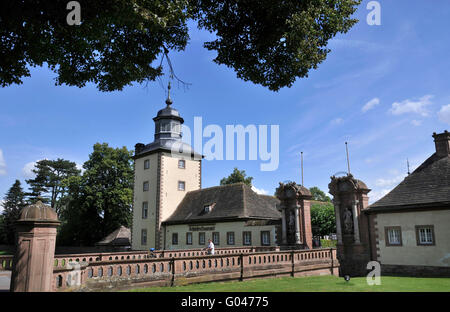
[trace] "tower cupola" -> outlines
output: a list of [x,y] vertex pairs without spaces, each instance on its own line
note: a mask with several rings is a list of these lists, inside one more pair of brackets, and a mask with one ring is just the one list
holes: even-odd
[[182,136],[181,130],[181,126],[184,122],[179,113],[176,109],[172,108],[171,106],[173,102],[170,96],[170,91],[171,87],[169,81],[168,90],[168,96],[166,100],[166,107],[158,111],[157,116],[153,118],[155,125],[155,141],[162,140],[173,140],[180,141]]

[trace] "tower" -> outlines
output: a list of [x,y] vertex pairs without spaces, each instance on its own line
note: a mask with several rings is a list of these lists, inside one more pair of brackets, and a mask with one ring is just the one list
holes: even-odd
[[360,212],[367,207],[369,198],[367,195],[370,190],[363,181],[354,178],[350,173],[345,176],[341,177],[332,176],[329,186],[329,193],[333,195],[333,202],[335,210],[336,222],[337,248],[337,255],[340,265],[340,275],[363,276],[367,273],[367,264],[370,260],[370,244],[368,219],[367,215]]
[[166,107],[160,110],[154,118],[155,128],[154,141],[147,145],[140,143],[135,144],[134,167],[135,172],[134,189],[132,238],[132,249],[137,250],[146,250],[150,248],[161,249],[163,245],[163,232],[160,224],[173,213],[187,192],[201,188],[201,162],[202,156],[194,151],[191,146],[181,141],[182,136],[181,127],[184,121],[177,110],[171,107],[172,103],[170,96],[170,83],[168,89],[168,96],[166,100]]

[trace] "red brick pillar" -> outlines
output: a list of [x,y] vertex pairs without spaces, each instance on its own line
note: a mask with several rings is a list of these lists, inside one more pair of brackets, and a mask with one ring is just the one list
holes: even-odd
[[310,203],[310,197],[302,197],[301,200],[302,214],[301,212],[303,235],[303,243],[308,249],[312,249],[313,248],[312,239],[312,228],[311,224]]
[[36,204],[27,206],[22,210],[21,215],[16,224],[16,252],[14,259],[10,290],[14,292],[29,292],[52,291],[52,283],[54,263],[54,258],[56,235],[57,228],[60,223],[54,210],[50,206],[44,205],[40,200]]

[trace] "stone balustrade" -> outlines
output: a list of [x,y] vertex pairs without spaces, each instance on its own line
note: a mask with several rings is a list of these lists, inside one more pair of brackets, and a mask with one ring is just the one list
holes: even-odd
[[12,270],[13,262],[13,256],[11,255],[0,255],[0,271],[3,270]]
[[179,252],[183,253],[187,251],[172,251],[172,258],[169,250],[167,256],[156,258],[149,258],[116,260],[96,261],[84,264],[77,270],[59,267],[54,269],[53,278],[53,290],[58,291],[74,288],[73,286],[85,288],[87,290],[102,290],[110,288],[116,289],[146,286],[168,286],[211,281],[240,280],[251,278],[270,276],[298,276],[302,275],[337,274],[339,265],[336,259],[336,249],[297,250],[293,251],[264,251],[254,252],[250,249],[242,249],[246,252],[234,252],[230,249],[221,254],[211,255],[197,255],[197,251],[193,251],[195,255],[187,256],[179,256]]

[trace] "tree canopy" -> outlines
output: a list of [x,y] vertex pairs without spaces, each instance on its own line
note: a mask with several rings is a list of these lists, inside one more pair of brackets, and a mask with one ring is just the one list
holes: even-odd
[[104,143],[98,143],[93,146],[93,151],[83,166],[85,170],[81,176],[73,176],[65,180],[64,184],[68,191],[65,200],[65,208],[62,214],[63,222],[58,240],[58,244],[73,245],[92,245],[121,226],[130,227],[132,218],[133,187],[134,179],[134,173],[132,159],[132,152],[124,148],[113,148]]
[[16,180],[6,194],[2,205],[4,209],[2,213],[2,222],[0,230],[0,241],[5,241],[3,242],[12,246],[15,242],[15,228],[14,223],[19,219],[21,210],[25,205],[25,194],[22,189],[20,181]]
[[321,190],[317,187],[312,187],[309,189],[312,195],[312,199],[318,201],[327,202],[331,202],[331,200],[329,196],[328,196]]
[[220,185],[224,185],[236,183],[240,183],[241,182],[246,184],[252,187],[252,183],[253,177],[247,177],[245,170],[239,170],[238,168],[234,168],[233,172],[227,177],[225,177],[220,181]]
[[317,229],[317,233],[321,236],[328,235],[331,233],[336,233],[336,228],[334,206],[330,203],[311,203],[311,223],[313,228]]
[[70,26],[66,20],[68,14],[67,1],[59,0],[48,1],[32,0],[0,1],[0,86],[22,83],[22,78],[30,76],[30,66],[41,66],[45,64],[57,74],[56,84],[82,87],[89,83],[95,83],[100,91],[122,90],[124,86],[137,82],[152,81],[163,75],[162,57],[167,56],[170,51],[183,51],[189,42],[188,21],[193,21],[200,28],[216,34],[215,40],[204,43],[204,47],[218,53],[213,62],[228,66],[235,70],[239,78],[264,86],[275,91],[292,84],[298,78],[307,77],[309,71],[325,60],[330,51],[327,47],[328,41],[338,33],[345,33],[358,21],[352,17],[361,0],[164,0],[100,0],[96,1],[78,0],[81,6],[81,24]]

